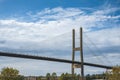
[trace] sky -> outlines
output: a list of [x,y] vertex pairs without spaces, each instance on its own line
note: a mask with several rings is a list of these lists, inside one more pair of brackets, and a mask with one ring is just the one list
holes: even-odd
[[[120,32],[119,34],[120,28],[120,0],[0,0],[0,51],[5,52],[11,52],[19,54],[23,54],[43,56],[59,58],[72,60],[71,59],[72,55],[72,29],[75,29],[76,33],[76,47],[79,47],[80,43],[79,42],[79,30],[81,26],[83,29],[83,39],[84,61],[87,62],[106,65],[112,66],[119,65],[120,65]],[[0,56],[0,71],[5,67],[12,67],[18,69],[20,72],[20,74],[28,76],[31,75],[35,76],[36,75],[44,75],[48,72],[50,73],[55,72],[59,75],[66,72],[71,73],[71,65],[69,64],[53,62],[33,60],[27,59],[14,58],[4,57]],[[85,74],[101,73],[105,71],[107,70],[105,69],[97,68],[93,67],[85,66]],[[75,57],[77,61],[80,61],[79,54],[79,52],[76,52],[76,57]],[[80,74],[80,69],[75,69],[76,73]]]

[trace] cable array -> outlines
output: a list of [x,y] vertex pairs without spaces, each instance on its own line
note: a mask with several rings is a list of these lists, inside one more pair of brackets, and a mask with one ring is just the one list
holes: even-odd
[[100,57],[103,57],[104,60],[105,57],[105,61],[104,61],[101,59],[99,57],[99,60],[100,60],[104,63],[106,60],[108,64],[109,63],[111,66],[112,62],[108,60],[108,59],[98,47],[94,42],[93,44],[93,41],[88,37],[86,33],[84,33],[85,38],[89,41],[92,46],[94,46],[95,50],[96,48],[97,53],[97,55],[95,51],[94,53],[92,49],[91,50],[89,46],[88,45],[89,49],[93,52],[93,55],[97,57],[98,56],[99,56],[98,53],[101,54],[103,55]]

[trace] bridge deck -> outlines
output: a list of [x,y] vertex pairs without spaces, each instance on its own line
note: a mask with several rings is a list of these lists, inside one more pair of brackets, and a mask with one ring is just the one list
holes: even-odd
[[[0,52],[0,56],[14,57],[21,58],[33,59],[40,60],[44,60],[58,62],[68,63],[73,64],[71,63],[80,64],[82,63],[78,61],[74,61],[74,63],[72,60],[60,59],[47,57],[37,56],[30,55],[20,54],[11,53],[5,52]],[[112,66],[108,66],[104,65],[96,64],[84,62],[83,65],[96,67],[110,69],[112,69]]]

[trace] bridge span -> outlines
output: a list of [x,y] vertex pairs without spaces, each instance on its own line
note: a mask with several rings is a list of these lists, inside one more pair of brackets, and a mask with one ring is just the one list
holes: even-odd
[[[64,59],[52,58],[48,57],[36,56],[30,55],[20,54],[12,53],[4,52],[0,52],[0,56],[12,57],[21,58],[29,59],[42,60],[50,61],[57,62],[67,63],[72,64],[72,63],[77,64],[81,64],[81,62],[77,61],[68,60]],[[83,65],[97,67],[99,68],[112,69],[112,66],[108,66],[104,65],[96,64],[84,62]]]

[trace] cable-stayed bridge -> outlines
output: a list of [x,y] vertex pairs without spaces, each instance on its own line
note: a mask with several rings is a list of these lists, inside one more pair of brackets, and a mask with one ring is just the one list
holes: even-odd
[[[19,53],[19,49],[16,48],[17,46],[18,44],[18,46],[22,44],[16,43],[18,42],[14,43],[16,46],[15,49],[14,49],[10,51],[8,49],[2,48],[1,48],[2,50],[0,52],[0,56],[13,57],[28,59],[43,60],[57,62],[59,62],[73,64],[82,64],[86,66],[98,67],[99,68],[112,69],[112,66],[104,64],[102,64],[92,63],[87,61],[81,62],[79,59],[79,61],[68,59],[55,58],[48,56],[50,57],[44,57],[41,55],[34,55],[34,53],[44,53],[44,51],[50,52],[53,53],[57,53],[65,55],[67,54],[67,55],[69,54],[70,55],[72,54],[67,52],[68,50],[69,49],[70,51],[71,46],[68,45],[74,40],[68,41],[67,40],[68,37],[72,39],[70,35],[69,37],[68,34],[70,34],[69,32],[67,33],[61,34],[54,37],[50,39],[48,37],[48,41],[47,39],[45,40],[40,41],[40,44],[37,43],[37,44],[34,45],[36,46],[30,47],[32,45],[26,44],[25,45],[21,47],[20,48],[24,49],[23,52],[21,49]],[[85,45],[84,47],[83,45],[84,54],[87,53],[89,53],[94,55],[94,57],[98,57],[94,60],[98,61],[96,60],[101,60],[101,62],[109,61],[108,62],[108,63],[111,61],[107,60],[106,56],[102,55],[105,59],[105,61],[102,61],[101,56],[100,58],[98,54],[95,54],[94,50],[91,50],[91,48],[88,44],[87,46],[89,40],[90,43],[91,41],[91,45],[92,45],[96,48],[94,49],[98,51],[96,52],[102,54],[101,50],[100,52],[99,49],[94,42],[93,43],[91,39],[90,41],[90,38],[86,35],[84,35],[87,41],[86,42],[84,38],[83,43],[84,46]],[[77,35],[75,42],[76,42],[76,46],[79,46],[80,44],[79,40],[81,40],[79,35]],[[74,48],[76,47],[73,48],[74,51],[78,51],[82,49],[79,47]],[[39,50],[36,50],[32,52],[31,48],[32,49],[33,48],[35,47]],[[31,51],[26,51],[29,50],[25,48],[25,50],[24,48],[24,46],[28,47],[28,49],[29,47]],[[11,46],[14,44],[10,43],[9,42],[9,46]],[[63,48],[64,50],[62,51],[58,49],[60,49]],[[61,44],[60,41],[64,41],[65,43],[62,42]],[[86,49],[86,48],[90,50],[88,52]],[[29,53],[29,52],[33,54],[27,54],[27,52]],[[51,42],[55,42],[54,44]],[[40,47],[39,49],[39,45],[41,45]],[[61,45],[65,45],[64,46],[60,46]],[[48,47],[50,48],[46,48],[46,46]],[[78,58],[78,54],[76,54],[77,56]],[[77,41],[78,38],[78,43]],[[60,45],[58,46],[56,45]],[[68,46],[69,48],[67,48]],[[56,41],[57,40],[59,41]],[[65,44],[66,43],[68,44]],[[75,46],[75,43],[74,44]],[[27,45],[29,46],[26,46]],[[55,47],[56,46],[58,47]],[[97,59],[98,58],[100,59]]]

